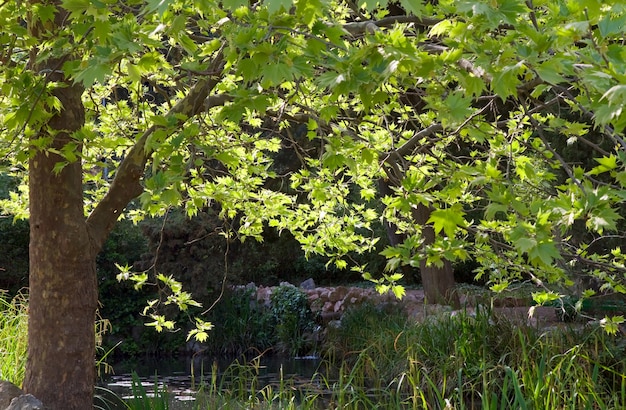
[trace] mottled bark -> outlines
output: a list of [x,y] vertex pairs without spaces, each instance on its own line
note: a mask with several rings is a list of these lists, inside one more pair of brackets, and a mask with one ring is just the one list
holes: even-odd
[[[52,170],[63,158],[46,149],[34,152],[29,162],[30,220],[30,258],[29,343],[24,390],[36,396],[51,410],[87,409],[92,405],[95,376],[94,360],[95,344],[94,323],[97,304],[97,288],[94,251],[90,243],[84,216],[83,204],[82,169],[80,161],[70,163],[57,173]],[[82,87],[68,85],[53,92],[63,105],[64,109],[49,121],[46,130],[37,135],[50,137],[52,142],[49,148],[60,149],[71,141],[70,133],[84,125],[84,111],[81,101]]]
[[[89,239],[83,206],[82,167],[80,159],[68,164],[59,171],[54,168],[67,160],[56,153],[69,143],[76,144],[78,155],[83,147],[72,137],[72,133],[83,126],[86,117],[81,99],[83,88],[65,77],[60,68],[71,56],[61,56],[43,60],[38,55],[38,51],[36,47],[31,52],[30,69],[45,76],[46,81],[61,84],[51,92],[61,102],[61,107],[31,139],[47,139],[50,143],[42,148],[31,148],[29,163],[29,208],[30,214],[28,355],[23,389],[40,399],[49,410],[87,409],[92,407],[95,376],[95,314],[97,306],[97,287],[94,249]],[[29,23],[31,34],[42,42],[55,37],[67,20],[67,13],[59,8],[53,22],[43,22],[34,15]]]
[[[42,149],[33,149],[29,162],[30,218],[30,271],[29,342],[24,391],[37,396],[49,410],[79,410],[92,408],[95,377],[95,314],[97,306],[97,284],[95,259],[119,216],[130,201],[142,192],[141,180],[151,152],[145,149],[145,142],[157,127],[151,127],[139,137],[117,171],[110,190],[87,220],[84,215],[81,159],[68,164],[59,172],[55,172],[56,165],[65,162],[65,158],[55,154],[70,142],[76,144],[78,157],[83,147],[72,139],[72,133],[84,125],[85,111],[81,100],[83,89],[77,85],[60,70],[64,62],[75,57],[67,55],[42,61],[37,58],[37,49],[32,49],[30,69],[46,75],[46,80],[63,84],[53,91],[63,106],[33,138],[47,138],[51,143]],[[169,114],[189,118],[203,110],[207,97],[218,82],[223,62],[221,55],[214,62],[215,75],[200,79],[186,97],[173,107]],[[67,12],[59,7],[53,24],[31,20],[29,28],[33,36],[41,39],[54,38],[60,27],[68,23]],[[182,126],[184,121],[180,120],[177,126]],[[57,7],[60,1],[52,1]]]

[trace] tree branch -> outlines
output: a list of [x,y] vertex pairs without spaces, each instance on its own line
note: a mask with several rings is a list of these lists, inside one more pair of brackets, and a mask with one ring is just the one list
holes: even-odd
[[379,28],[392,26],[399,23],[414,23],[421,26],[431,26],[440,22],[440,19],[430,18],[422,18],[410,15],[411,16],[404,16],[401,15],[397,16],[390,16],[377,20],[369,20],[356,22],[344,23],[343,28],[352,35],[364,34],[366,32],[372,32]]
[[[87,219],[87,224],[93,248],[97,251],[101,249],[109,233],[124,209],[130,201],[140,195],[144,191],[141,182],[147,162],[153,151],[146,146],[146,142],[151,135],[161,127],[153,125],[144,132],[130,150],[119,166],[109,190]],[[188,119],[195,116],[213,103],[208,96],[219,82],[221,71],[224,63],[221,51],[214,60],[211,66],[211,76],[200,78],[186,96],[170,109],[166,116],[182,116]],[[179,128],[184,125],[185,120],[179,119],[175,127]]]

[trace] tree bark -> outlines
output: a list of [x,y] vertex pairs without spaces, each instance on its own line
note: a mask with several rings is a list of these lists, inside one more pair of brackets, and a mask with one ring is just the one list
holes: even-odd
[[[82,146],[71,134],[85,124],[85,110],[81,100],[83,88],[65,76],[61,69],[64,62],[73,56],[63,56],[39,61],[36,48],[31,51],[30,69],[46,75],[46,81],[62,84],[52,92],[59,99],[62,108],[31,138],[50,140],[44,148],[32,147],[29,161],[30,229],[29,324],[28,355],[23,390],[39,398],[49,410],[80,410],[92,408],[95,378],[95,316],[97,305],[97,281],[95,260],[113,226],[128,203],[142,192],[141,180],[151,152],[145,149],[145,142],[157,127],[151,127],[141,135],[120,166],[108,193],[88,218],[84,216],[81,154]],[[199,80],[186,96],[167,113],[190,118],[202,111],[207,97],[218,82],[224,58],[220,53],[215,59],[212,67],[217,75]],[[60,0],[51,1],[58,9],[53,23],[44,25],[34,17],[29,23],[31,34],[42,41],[54,37],[67,22],[68,13],[60,7]],[[66,160],[57,153],[70,142],[76,145],[78,160],[68,164],[59,171],[54,168]],[[179,120],[178,126],[182,126],[185,121]]]
[[[95,378],[95,316],[97,305],[96,251],[90,239],[85,218],[83,204],[82,167],[80,156],[82,146],[71,134],[84,125],[85,111],[81,100],[83,88],[65,77],[60,67],[71,57],[66,55],[43,60],[38,58],[36,46],[31,52],[29,65],[32,70],[45,76],[45,81],[61,84],[51,92],[61,103],[61,110],[47,107],[54,115],[31,137],[31,141],[49,141],[43,148],[32,143],[29,161],[29,209],[30,213],[28,354],[23,389],[38,398],[51,410],[92,409]],[[54,22],[43,23],[36,14],[30,17],[29,26],[30,33],[43,42],[54,37],[67,21],[67,12],[58,7]],[[69,143],[75,144],[79,159],[67,164],[60,171],[54,167],[68,161],[58,153]]]
[[50,150],[59,150],[72,141],[71,132],[80,128],[84,122],[84,109],[81,101],[82,87],[66,83],[67,87],[55,89],[54,94],[63,105],[62,111],[54,115],[37,137],[50,137],[52,142],[49,147],[32,153],[29,163],[30,223],[29,331],[28,354],[24,390],[42,400],[46,407],[53,410],[87,409],[92,407],[95,376],[94,354],[95,350],[94,322],[97,303],[97,287],[94,250],[90,242],[84,215],[83,203],[82,168],[80,160],[70,163],[59,172],[54,172],[54,167],[65,159]]

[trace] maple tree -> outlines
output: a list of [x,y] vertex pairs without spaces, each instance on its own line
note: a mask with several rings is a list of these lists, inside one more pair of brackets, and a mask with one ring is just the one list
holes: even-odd
[[[606,290],[624,293],[624,256],[619,242],[626,182],[626,118],[625,7],[620,1],[527,0],[362,2],[269,0],[251,4],[247,1],[111,0],[30,1],[0,4],[0,146],[6,171],[25,180],[23,188],[1,204],[4,212],[31,219],[29,356],[24,387],[52,409],[88,409],[93,395],[94,318],[97,305],[95,258],[117,219],[164,215],[170,207],[182,207],[190,217],[203,207],[219,204],[222,218],[239,218],[238,236],[261,239],[264,226],[291,231],[307,253],[328,254],[337,267],[354,269],[401,296],[398,269],[403,265],[419,266],[428,302],[457,304],[451,263],[470,259],[477,263],[476,275],[489,277],[497,291],[519,276],[571,285],[576,275],[594,275]],[[399,240],[383,251],[389,267],[382,281],[365,266],[350,266],[349,252],[368,252],[377,240],[371,225],[382,217]],[[295,150],[301,164],[283,173],[273,165],[274,155],[284,149]],[[169,302],[185,306],[192,302],[171,277],[159,279],[176,288]],[[174,325],[154,312],[152,325],[162,328]],[[210,325],[199,320],[193,335],[204,337]],[[273,190],[271,182],[282,181],[286,189]],[[604,322],[613,331],[620,318]],[[136,197],[140,206],[125,210]],[[121,275],[144,281],[124,270]]]

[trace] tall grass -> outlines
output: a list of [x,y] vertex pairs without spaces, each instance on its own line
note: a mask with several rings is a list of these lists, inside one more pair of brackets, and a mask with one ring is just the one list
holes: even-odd
[[19,294],[12,299],[8,298],[6,295],[0,294],[0,379],[9,381],[20,387],[24,378],[27,353],[27,333],[28,329],[27,300],[26,296]]
[[544,330],[494,317],[488,309],[480,309],[474,314],[441,315],[419,323],[412,323],[398,313],[367,306],[344,315],[341,326],[329,335],[335,356],[344,357],[351,374],[359,375],[350,379],[352,389],[379,393],[382,402],[400,403],[400,408],[439,408],[472,409],[535,408],[603,409],[626,408],[626,341],[604,334],[600,327],[587,326],[581,329],[568,328]]
[[328,335],[333,346],[334,362],[324,362],[318,373],[307,381],[280,379],[269,384],[259,379],[259,360],[249,363],[236,363],[218,378],[217,368],[213,368],[209,379],[200,389],[194,409],[443,409],[460,409],[609,409],[626,408],[626,343],[607,335],[598,327],[552,329],[547,331],[495,318],[486,310],[473,315],[445,315],[419,323],[409,321],[398,312],[370,307],[344,315],[343,324]]
[[[365,305],[345,313],[340,326],[329,329],[327,359],[314,376],[307,380],[280,379],[269,382],[261,377],[261,363],[259,357],[251,362],[233,364],[221,375],[215,365],[207,379],[200,381],[194,409],[420,409],[605,409],[626,408],[626,341],[607,335],[597,326],[543,330],[494,317],[488,309],[479,310],[474,314],[441,314],[420,322],[409,320],[398,310]],[[27,303],[23,294],[11,299],[0,297],[0,369],[2,378],[21,385],[24,375],[27,335]],[[122,408],[133,409],[168,409],[172,398],[162,386],[152,398],[136,379],[134,386],[136,399],[127,401]]]
[[[0,293],[0,379],[9,381],[17,386],[21,386],[25,375],[28,335],[28,295],[20,293],[10,299],[6,294]],[[101,347],[102,337],[111,326],[108,320],[99,317],[95,324],[96,342],[99,358],[96,362],[98,376],[110,372],[110,366],[107,365],[106,360],[111,351],[103,351]]]

